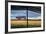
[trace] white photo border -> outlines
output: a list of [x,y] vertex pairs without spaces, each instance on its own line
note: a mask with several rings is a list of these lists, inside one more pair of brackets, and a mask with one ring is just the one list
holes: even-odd
[[[12,32],[16,31],[14,32],[19,31],[27,31],[38,30],[43,30],[43,4],[35,4],[29,3],[31,4],[25,3],[18,3],[14,2],[16,3],[8,2],[8,32]],[[41,15],[41,19],[42,19],[41,23],[41,27],[33,28],[20,28],[18,29],[14,28],[16,29],[11,29],[11,25],[10,22],[11,24],[10,19],[11,7],[10,6],[12,5],[16,5],[27,6],[41,6],[41,13],[42,11]]]

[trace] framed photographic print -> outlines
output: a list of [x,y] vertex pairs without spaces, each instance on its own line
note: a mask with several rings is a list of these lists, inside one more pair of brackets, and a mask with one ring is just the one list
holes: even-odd
[[27,32],[31,32],[44,31],[45,29],[45,25],[44,27],[45,23],[45,16],[44,18],[45,14],[45,4],[42,2],[28,2],[16,1],[6,1],[5,6],[5,32],[8,33],[14,33]]

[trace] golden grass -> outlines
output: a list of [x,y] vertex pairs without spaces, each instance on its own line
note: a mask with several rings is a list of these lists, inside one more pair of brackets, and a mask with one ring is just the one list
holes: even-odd
[[18,25],[27,25],[27,21],[11,21],[11,24]]
[[[11,20],[12,27],[13,26],[17,26],[22,25],[27,26],[27,21],[25,20]],[[28,20],[28,25],[31,26],[31,25],[34,26],[40,26],[41,24],[41,20]]]
[[28,21],[28,25],[41,25],[41,21]]

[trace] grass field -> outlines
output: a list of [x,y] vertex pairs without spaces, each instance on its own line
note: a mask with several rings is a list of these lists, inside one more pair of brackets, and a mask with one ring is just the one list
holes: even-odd
[[[12,19],[11,22],[11,28],[27,28],[27,20],[18,20]],[[28,28],[35,27],[40,27],[41,25],[41,20],[40,19],[36,20],[32,19],[33,20],[29,19],[28,22]]]

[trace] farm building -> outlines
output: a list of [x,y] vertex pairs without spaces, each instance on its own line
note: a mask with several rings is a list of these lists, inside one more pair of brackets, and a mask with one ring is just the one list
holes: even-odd
[[20,20],[21,19],[26,19],[26,16],[17,16],[16,19]]

